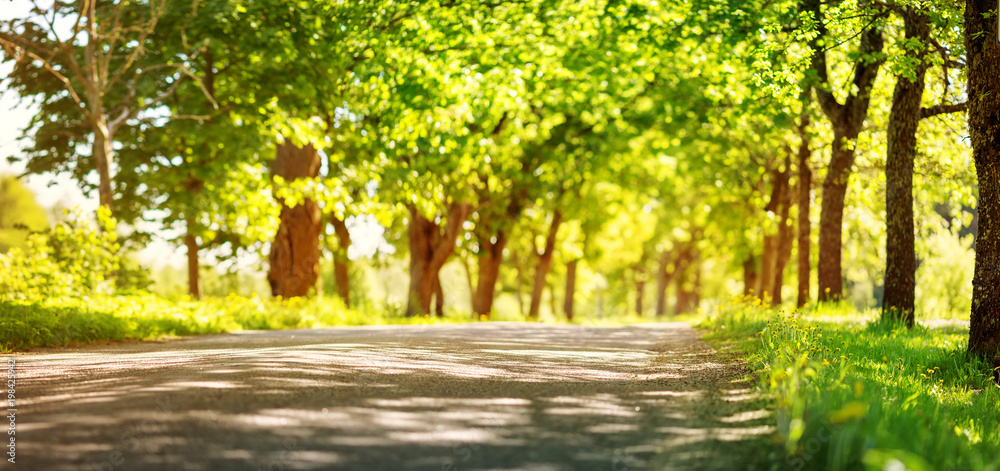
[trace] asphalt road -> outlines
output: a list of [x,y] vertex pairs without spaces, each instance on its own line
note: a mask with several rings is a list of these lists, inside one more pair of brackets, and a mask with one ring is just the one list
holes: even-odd
[[512,323],[477,323],[439,326],[390,326],[240,333],[167,341],[46,350],[5,356],[16,360],[16,464],[0,463],[0,470],[313,470],[532,470],[753,469],[773,449],[771,419],[740,378],[746,375],[739,365],[722,362],[686,323],[663,323],[610,328]]

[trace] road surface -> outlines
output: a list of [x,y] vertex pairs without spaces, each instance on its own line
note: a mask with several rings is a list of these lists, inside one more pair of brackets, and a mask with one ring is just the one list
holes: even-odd
[[773,449],[773,420],[741,379],[746,373],[738,365],[722,362],[686,323],[660,323],[610,328],[499,322],[432,326],[385,326],[239,333],[174,340],[45,350],[5,356],[16,360],[16,465],[2,464],[0,470],[336,470],[555,470],[752,469]]

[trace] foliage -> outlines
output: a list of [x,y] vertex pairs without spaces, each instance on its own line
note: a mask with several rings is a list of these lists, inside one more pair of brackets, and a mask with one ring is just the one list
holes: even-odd
[[976,360],[966,361],[964,347],[967,329],[947,326],[931,328],[920,326],[910,330],[901,324],[879,322],[832,322],[822,306],[807,314],[789,314],[762,308],[756,300],[738,299],[722,304],[702,325],[712,340],[733,344],[745,353],[762,391],[774,397],[776,427],[788,453],[784,465],[791,469],[887,469],[896,467],[917,470],[952,469],[997,470],[995,451],[1000,444],[1000,432],[991,425],[1000,420],[1000,413],[995,406],[1000,397],[1000,390],[986,373],[990,368]]
[[[92,293],[111,294],[115,288],[115,280],[121,268],[118,239],[115,229],[116,223],[107,208],[100,208],[93,219],[78,212],[59,223],[51,230],[30,235],[25,249],[15,248],[5,254],[0,254],[0,299],[36,300],[52,297],[77,296]],[[125,277],[138,281],[142,278],[133,276]]]
[[48,219],[43,209],[37,203],[33,194],[16,178],[12,176],[0,176],[0,254],[7,252],[13,247],[25,248],[31,233],[46,230],[49,226]]

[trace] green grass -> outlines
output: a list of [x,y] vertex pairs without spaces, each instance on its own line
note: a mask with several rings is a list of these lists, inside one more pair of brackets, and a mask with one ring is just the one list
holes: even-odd
[[[300,298],[278,301],[232,295],[225,298],[207,298],[201,301],[187,299],[169,300],[149,294],[95,295],[77,298],[56,298],[43,301],[0,300],[0,352],[55,346],[80,345],[113,341],[150,340],[180,336],[223,333],[239,330],[266,330],[364,325],[456,323],[476,321],[473,315],[457,310],[449,310],[443,318],[432,316],[404,317],[402,306],[387,306],[360,311],[346,308],[335,298],[305,300]],[[571,323],[596,326],[610,326],[653,321],[658,319],[628,315],[597,317],[579,316]],[[567,323],[566,319],[547,316],[542,320],[547,323]],[[518,316],[506,315],[501,320],[529,320]]]
[[965,359],[966,330],[954,327],[931,329],[919,326],[911,330],[900,324],[879,322],[872,312],[866,322],[844,314],[842,308],[813,308],[802,314],[788,314],[767,309],[752,301],[738,300],[723,305],[702,324],[710,341],[726,344],[744,353],[763,390],[773,401],[777,428],[787,453],[781,468],[845,470],[864,469],[957,470],[1000,470],[1000,407],[1000,389],[990,380],[990,365]]
[[451,313],[443,318],[428,316],[406,318],[396,309],[363,312],[347,309],[336,299],[269,301],[254,297],[231,296],[224,298],[208,298],[202,301],[181,300],[173,302],[150,294],[108,296],[100,295],[78,298],[62,298],[43,301],[0,301],[0,351],[24,350],[42,347],[76,345],[111,341],[148,340],[179,336],[221,333],[238,330],[265,330],[335,326],[398,324],[425,324],[469,321],[469,317]]

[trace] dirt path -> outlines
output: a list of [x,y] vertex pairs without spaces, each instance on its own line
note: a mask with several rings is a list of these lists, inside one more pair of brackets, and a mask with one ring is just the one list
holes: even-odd
[[510,323],[482,323],[444,326],[396,326],[243,333],[164,342],[53,350],[17,355],[17,465],[0,465],[0,469],[39,470],[269,470],[318,469],[371,470],[532,470],[752,469],[771,449],[771,420],[736,379],[743,374],[737,366],[719,363],[712,351],[687,324],[671,323],[608,328]]

